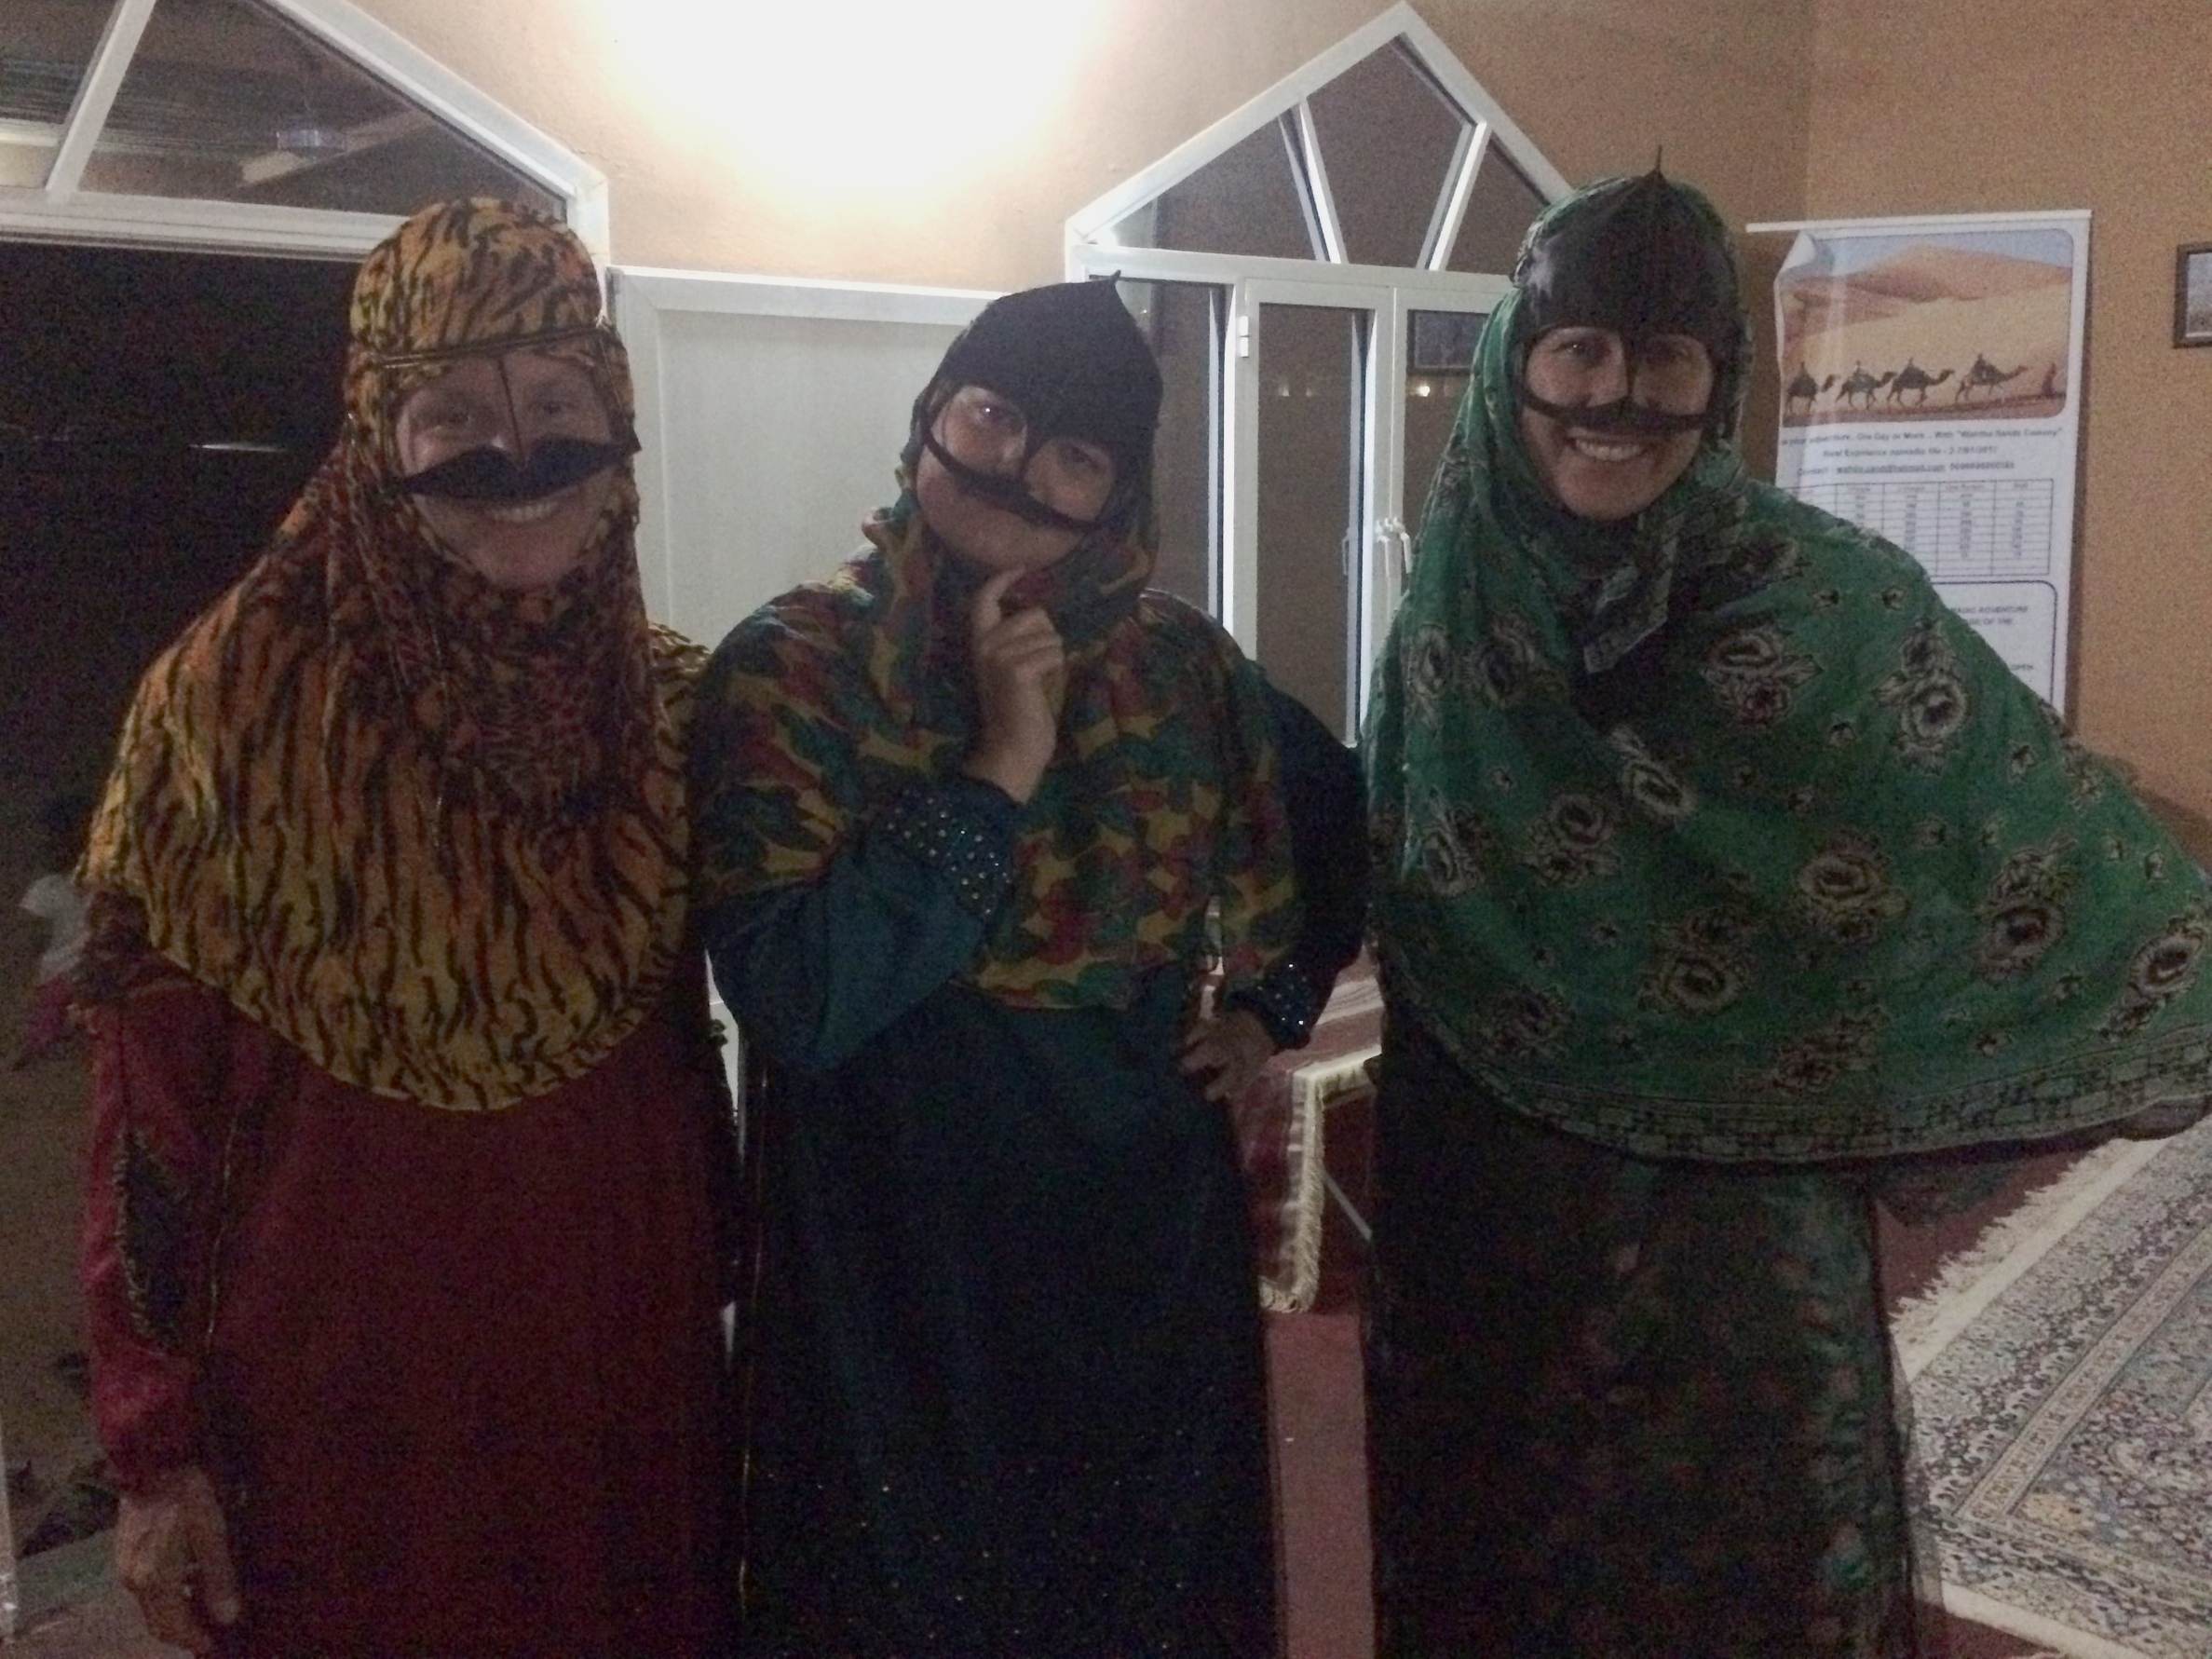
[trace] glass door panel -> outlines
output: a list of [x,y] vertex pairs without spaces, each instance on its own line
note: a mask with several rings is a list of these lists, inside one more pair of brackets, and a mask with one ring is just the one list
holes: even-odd
[[1163,395],[1154,457],[1154,496],[1159,545],[1151,583],[1210,613],[1219,606],[1221,342],[1227,309],[1228,290],[1209,284],[1128,280],[1117,289],[1149,342],[1162,374]]
[[1405,522],[1415,535],[1434,473],[1444,453],[1470,380],[1472,357],[1486,318],[1483,313],[1419,309],[1407,313],[1405,387],[1402,401],[1404,435]]
[[1275,685],[1301,700],[1341,739],[1353,734],[1360,619],[1358,601],[1365,539],[1368,361],[1374,320],[1369,310],[1264,303],[1258,319],[1255,637],[1257,660]]

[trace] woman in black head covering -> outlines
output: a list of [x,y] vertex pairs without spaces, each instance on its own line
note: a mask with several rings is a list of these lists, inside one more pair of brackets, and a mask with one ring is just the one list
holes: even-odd
[[1902,1211],[1961,1201],[2005,1149],[2177,1127],[2201,1111],[2212,1064],[2211,905],[2195,867],[1936,595],[1908,554],[1747,477],[1730,442],[1750,358],[1725,230],[1702,196],[1656,174],[1597,184],[1548,210],[1525,244],[1513,293],[1491,320],[1378,674],[1365,755],[1375,844],[1375,934],[1389,1013],[1380,1095],[1370,1407],[1385,1651],[1391,1655],[1892,1656],[1930,1652],[1940,1624],[1918,1604],[1872,1231],[1875,1197]]
[[[706,925],[717,979],[762,1064],[751,1156],[759,1186],[753,1292],[742,1312],[747,1397],[743,1621],[748,1652],[763,1655],[1183,1655],[1256,1659],[1275,1645],[1258,1308],[1233,1143],[1220,1103],[1278,1046],[1301,1041],[1359,928],[1301,935],[1268,688],[1218,626],[1145,582],[1151,566],[1150,452],[1161,388],[1148,348],[1107,282],[1013,293],[984,310],[917,399],[899,502],[868,526],[871,548],[827,583],[796,589],[740,625],[710,665],[693,751]],[[1224,986],[1215,1016],[1198,1013],[1201,978],[1217,952]]]

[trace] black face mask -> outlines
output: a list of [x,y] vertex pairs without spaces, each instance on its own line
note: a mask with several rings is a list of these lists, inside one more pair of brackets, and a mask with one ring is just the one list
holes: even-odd
[[1661,439],[1706,426],[1711,418],[1709,408],[1688,414],[1665,413],[1622,397],[1604,404],[1561,405],[1538,396],[1523,383],[1519,393],[1521,403],[1558,422],[1595,433],[1643,439]]
[[921,443],[965,492],[1038,526],[1085,535],[1114,517],[1121,493],[1120,481],[1099,517],[1086,522],[1058,511],[1032,495],[1025,481],[1026,466],[1046,438],[1034,440],[1017,474],[986,473],[957,458],[937,440],[932,419],[922,428]]
[[[1655,166],[1651,172],[1599,198],[1524,248],[1513,276],[1522,292],[1515,377],[1519,401],[1543,415],[1595,431],[1657,439],[1692,428],[1724,427],[1730,413],[1717,401],[1731,374],[1738,327],[1738,280],[1726,247]],[[1564,326],[1599,327],[1621,336],[1632,367],[1644,343],[1662,334],[1684,334],[1703,346],[1715,372],[1715,393],[1706,410],[1689,415],[1662,413],[1623,400],[1587,408],[1563,407],[1530,394],[1525,380],[1526,353],[1541,334]]]
[[633,436],[607,442],[563,436],[548,437],[533,446],[521,465],[504,451],[488,445],[471,448],[398,481],[407,494],[453,500],[510,504],[540,499],[617,465],[639,451],[638,440]]
[[[1138,516],[1150,489],[1150,458],[1161,394],[1160,374],[1149,347],[1110,281],[1066,282],[1012,293],[993,301],[955,342],[914,406],[908,465],[926,450],[966,493],[1034,524],[1078,534],[1127,525]],[[945,399],[966,384],[988,388],[1020,406],[1029,423],[1030,443],[1020,469],[1011,476],[984,472],[948,454],[934,430]],[[1031,496],[1023,476],[1038,449],[1055,436],[1076,437],[1099,445],[1115,461],[1116,485],[1097,517],[1085,522],[1060,512]]]

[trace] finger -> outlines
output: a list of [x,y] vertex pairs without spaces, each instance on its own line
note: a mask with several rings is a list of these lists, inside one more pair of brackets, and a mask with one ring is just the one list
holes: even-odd
[[1179,1067],[1185,1074],[1195,1076],[1201,1073],[1217,1070],[1225,1064],[1224,1058],[1210,1037],[1201,1037],[1186,1047],[1179,1062]]
[[1008,609],[1003,613],[1008,625],[1027,632],[1034,632],[1058,639],[1060,635],[1049,607],[1041,605],[1025,605]]
[[1033,607],[1004,613],[999,620],[977,637],[997,646],[1026,646],[1043,644],[1064,648],[1064,643],[1047,610],[1042,607]]
[[223,1626],[237,1624],[242,1608],[235,1568],[227,1544],[226,1533],[220,1510],[211,1505],[196,1508],[190,1521],[190,1543],[201,1573],[201,1599],[213,1622]]
[[979,589],[971,605],[970,617],[971,632],[978,638],[1002,620],[1003,613],[1003,595],[1022,573],[1018,566],[996,573]]
[[1036,679],[1064,673],[1065,665],[1065,653],[1055,641],[1048,644],[1027,646],[1011,651],[993,653],[993,666],[1004,672]]
[[198,1654],[213,1652],[213,1639],[193,1612],[187,1593],[172,1580],[155,1590],[134,1590],[148,1633],[160,1641],[184,1648]]

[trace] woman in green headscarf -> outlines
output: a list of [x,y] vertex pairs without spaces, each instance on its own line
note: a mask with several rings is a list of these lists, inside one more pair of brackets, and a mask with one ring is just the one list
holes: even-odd
[[1378,1301],[1370,1356],[1381,1601],[1390,1654],[1918,1654],[1937,1638],[1918,1603],[1873,1243],[1873,1202],[1965,1187],[2009,1151],[2177,1128],[2201,1115],[2212,1070],[2212,906],[2202,873],[1940,599],[1907,553],[1746,476],[1731,442],[1750,356],[1726,232],[1703,197],[1657,174],[1595,184],[1548,210],[1525,243],[1513,294],[1493,317],[1428,509],[1410,589],[1381,662],[1367,747],[1377,942],[1390,1013],[1379,1110]]

